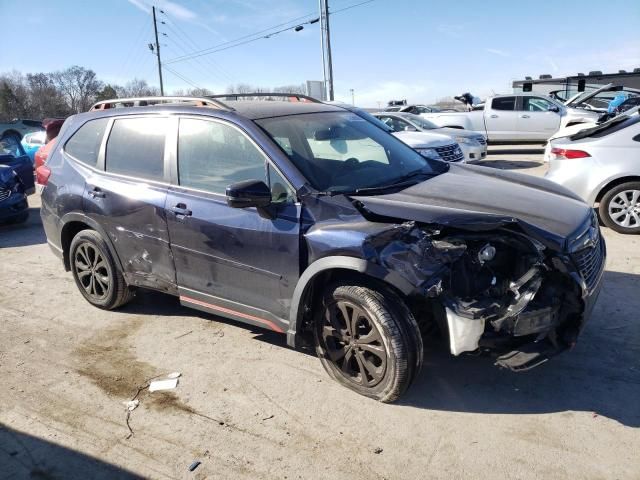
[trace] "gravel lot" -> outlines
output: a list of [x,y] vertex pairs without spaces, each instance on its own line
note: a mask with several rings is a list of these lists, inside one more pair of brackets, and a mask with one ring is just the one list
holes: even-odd
[[[453,359],[440,347],[430,346],[421,376],[400,403],[387,405],[363,398],[331,382],[315,357],[286,348],[284,337],[181,307],[175,298],[147,292],[118,312],[104,312],[90,306],[78,293],[72,279],[46,245],[38,214],[39,198],[30,197],[32,217],[25,226],[0,227],[0,379],[0,478],[180,478],[313,479],[538,478],[621,479],[640,478],[640,237],[622,236],[605,229],[609,255],[604,288],[591,321],[575,349],[528,373],[516,374],[496,369],[490,358],[465,356]],[[543,175],[540,152],[529,149],[517,151],[504,147],[494,151],[484,165]],[[130,414],[130,438],[123,402],[132,399],[149,378],[175,371],[183,373],[178,388],[170,393],[140,391],[140,406]],[[202,462],[192,473],[188,468],[195,460]]]

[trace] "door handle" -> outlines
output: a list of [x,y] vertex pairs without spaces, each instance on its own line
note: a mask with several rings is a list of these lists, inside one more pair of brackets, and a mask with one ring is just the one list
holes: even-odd
[[495,114],[493,114],[489,117],[492,118],[499,118],[499,116]]
[[192,215],[192,211],[188,209],[184,203],[179,203],[173,207],[169,208],[171,209],[169,210],[177,216],[186,217],[186,216],[190,216]]
[[530,118],[530,116],[525,114],[521,115],[521,118]]
[[105,198],[105,192],[103,192],[99,187],[95,187],[90,191],[88,192],[89,196],[93,198]]

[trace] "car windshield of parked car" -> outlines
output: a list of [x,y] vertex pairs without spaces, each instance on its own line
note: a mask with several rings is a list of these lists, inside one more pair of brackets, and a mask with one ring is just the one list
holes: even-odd
[[411,178],[419,182],[421,177],[443,173],[448,167],[445,163],[426,159],[395,137],[355,114],[348,112],[325,112],[320,113],[275,117],[256,121],[277,143],[315,189],[332,193],[347,193],[369,188],[393,188],[392,185],[402,185]]
[[18,157],[26,154],[25,153],[19,141],[12,136],[1,138],[0,143],[0,155],[8,155]]
[[412,114],[408,114],[403,116],[404,117],[411,122],[416,125],[423,130],[430,130],[440,128],[440,127],[430,121],[425,119],[418,115]]

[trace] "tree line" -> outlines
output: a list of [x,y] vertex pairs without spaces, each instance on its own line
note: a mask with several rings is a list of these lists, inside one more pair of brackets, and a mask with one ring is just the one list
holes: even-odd
[[[16,118],[41,120],[45,118],[66,117],[73,114],[87,111],[95,102],[108,99],[160,95],[159,88],[148,84],[145,80],[135,78],[123,85],[119,85],[102,82],[93,70],[78,66],[71,66],[64,70],[48,73],[23,73],[15,71],[0,74],[0,122]],[[305,93],[305,85],[290,85],[272,88],[258,87],[242,83],[228,86],[225,93],[278,92]],[[184,90],[174,90],[170,95],[200,96],[211,95],[215,92],[202,88],[193,88]]]

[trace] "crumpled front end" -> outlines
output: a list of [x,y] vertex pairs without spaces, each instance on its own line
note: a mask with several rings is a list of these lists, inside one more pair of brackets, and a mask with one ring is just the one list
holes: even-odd
[[403,277],[417,288],[410,298],[415,315],[421,323],[433,323],[447,334],[451,353],[455,355],[478,350],[499,352],[498,364],[513,370],[525,370],[544,362],[552,356],[574,345],[585,321],[590,314],[599,290],[605,259],[605,246],[597,225],[590,220],[567,241],[565,251],[552,251],[541,243],[515,229],[503,228],[486,232],[472,232],[448,228],[440,230],[413,222],[407,222],[368,238],[364,246],[367,257]]

